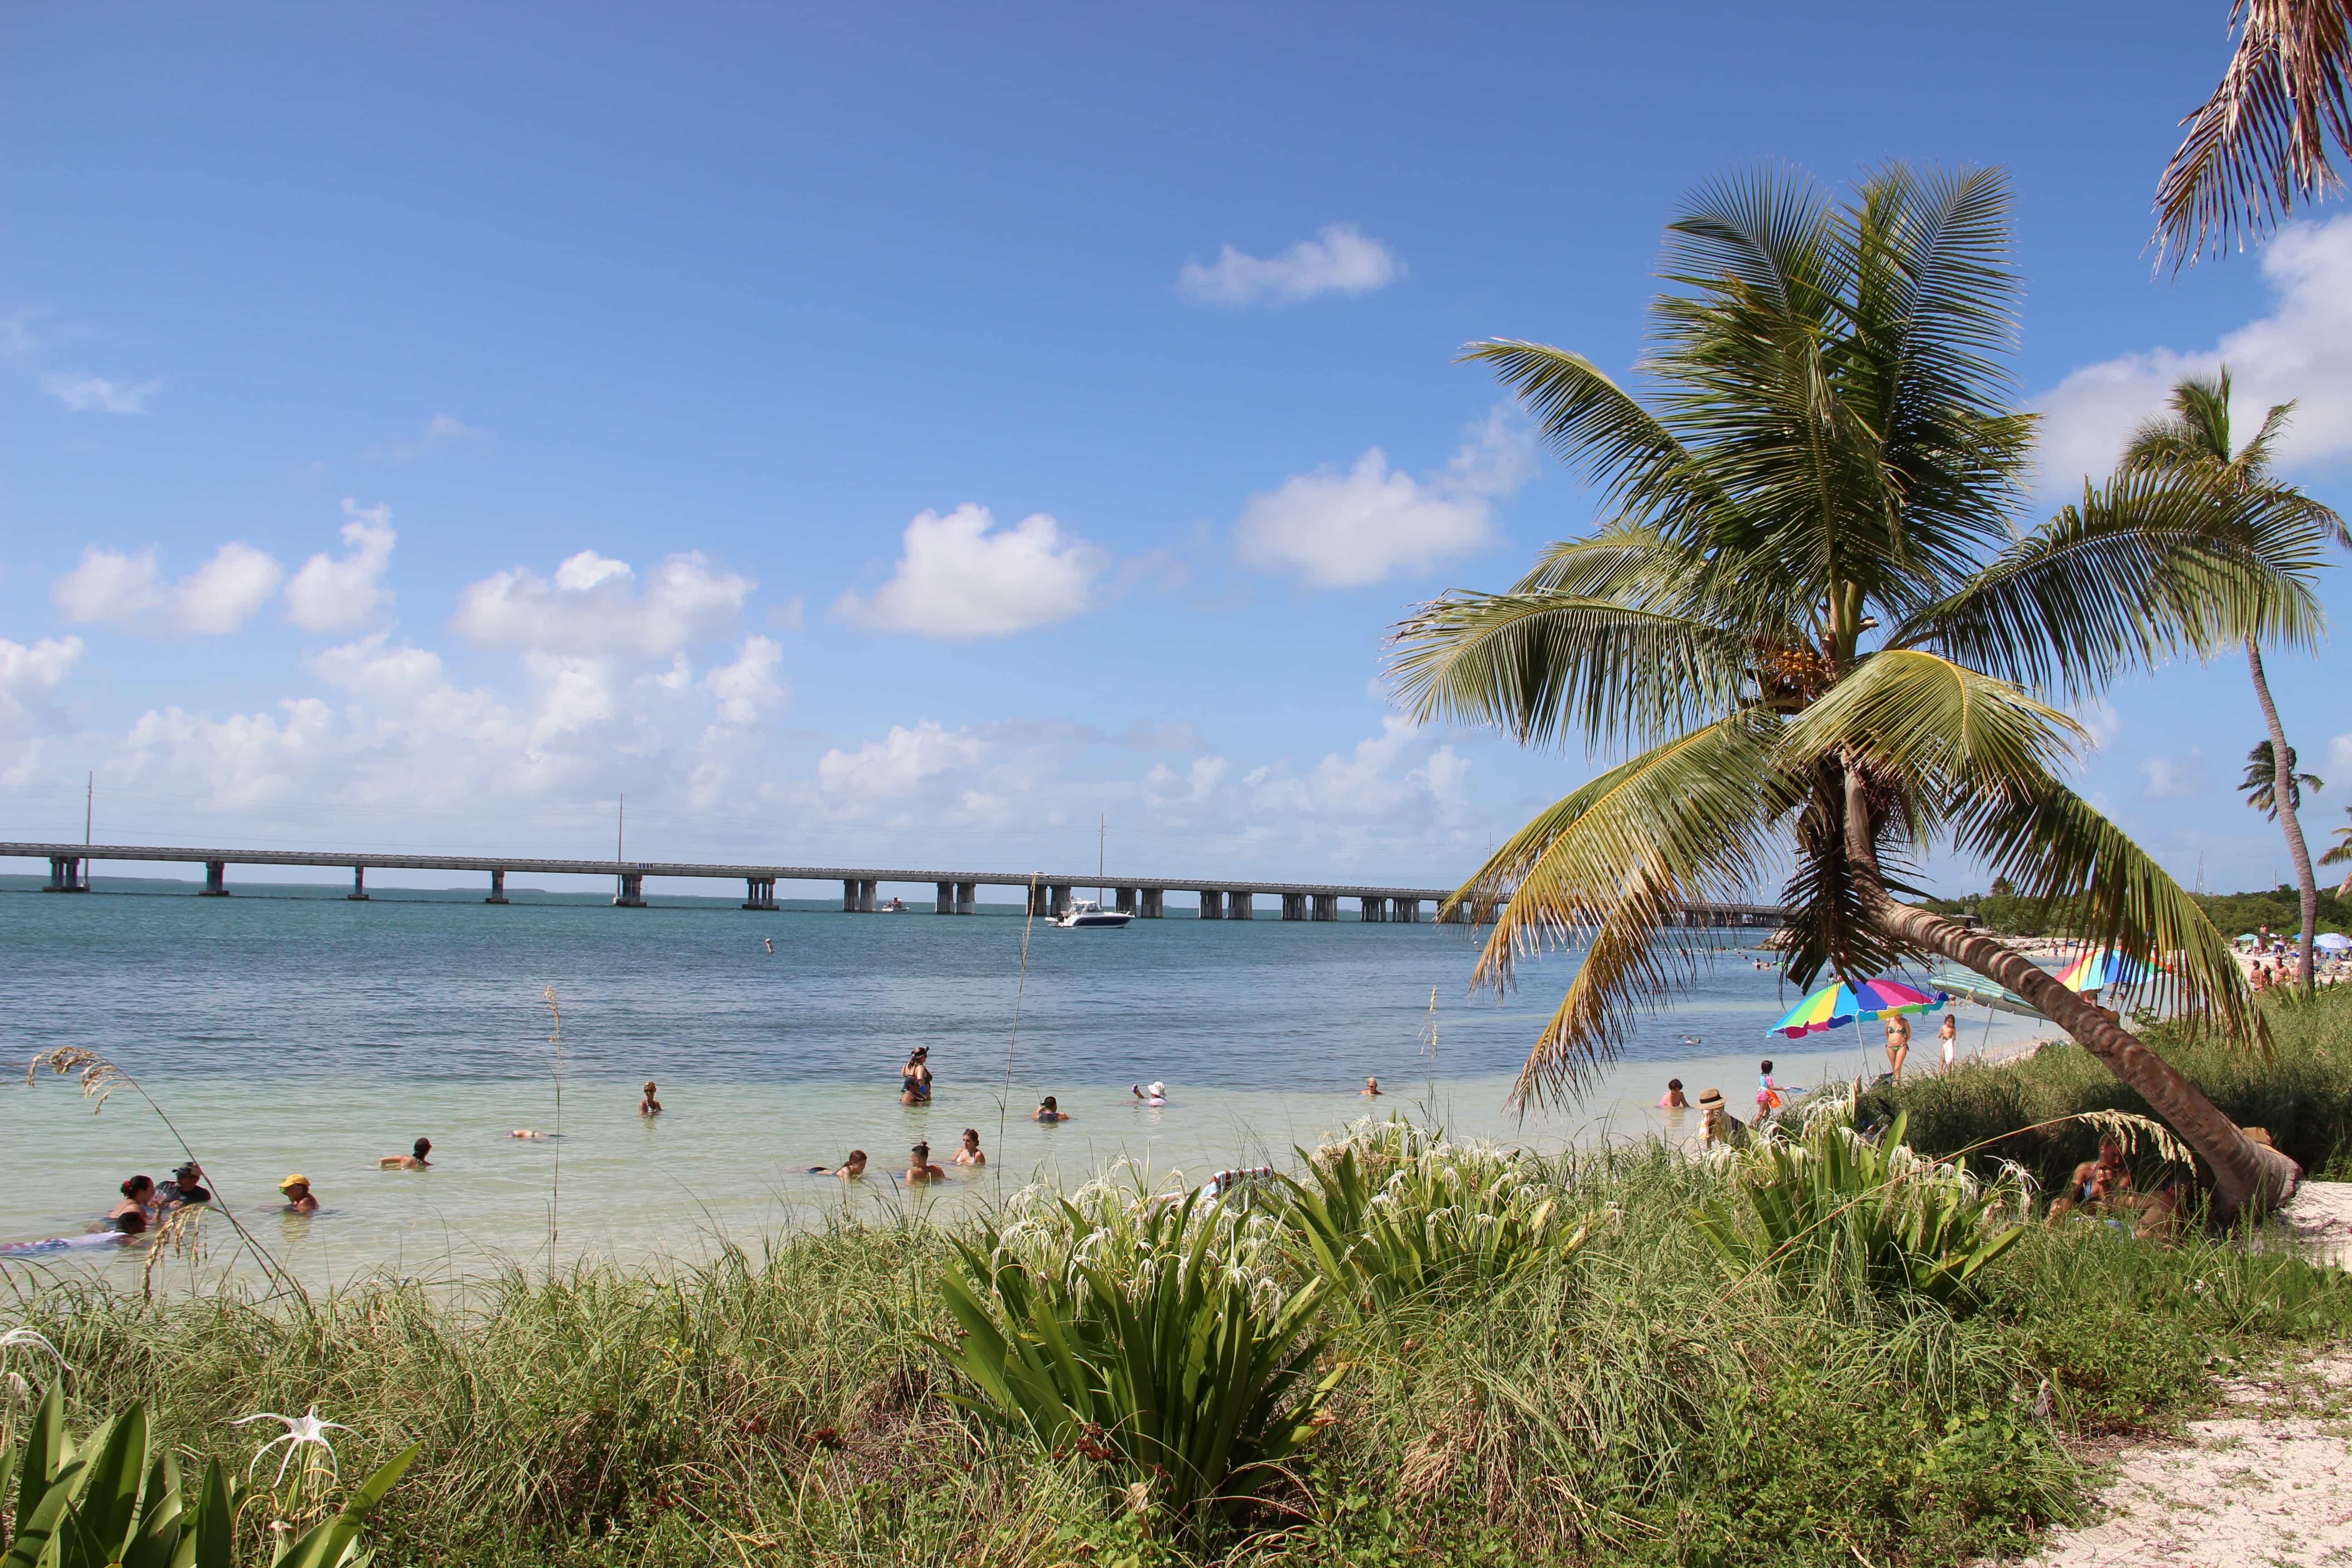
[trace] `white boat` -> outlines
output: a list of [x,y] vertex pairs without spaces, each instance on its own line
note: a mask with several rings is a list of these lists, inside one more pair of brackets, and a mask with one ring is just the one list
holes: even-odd
[[1065,929],[1087,928],[1124,928],[1134,917],[1130,912],[1105,909],[1096,900],[1077,899],[1072,900],[1054,921],[1056,926]]

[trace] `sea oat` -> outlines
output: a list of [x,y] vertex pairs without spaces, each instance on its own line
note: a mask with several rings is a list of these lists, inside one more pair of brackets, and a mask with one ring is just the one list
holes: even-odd
[[79,1074],[82,1097],[94,1100],[93,1113],[102,1110],[108,1096],[130,1079],[119,1067],[96,1052],[81,1047],[61,1047],[35,1055],[28,1063],[26,1080],[28,1088],[36,1082],[38,1071],[45,1067],[55,1075]]

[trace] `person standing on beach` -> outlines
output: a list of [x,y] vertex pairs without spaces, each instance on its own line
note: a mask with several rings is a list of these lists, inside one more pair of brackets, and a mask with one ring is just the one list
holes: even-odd
[[1906,1058],[1911,1036],[1911,1026],[1908,1018],[1900,1013],[1886,1016],[1885,1024],[1885,1047],[1892,1076],[1898,1083],[1901,1079],[1904,1063]]
[[1944,1071],[1948,1072],[1954,1065],[1957,1048],[1957,1021],[1948,1012],[1939,1024],[1938,1038]]
[[1756,1121],[1759,1123],[1768,1119],[1782,1106],[1783,1098],[1773,1078],[1773,1061],[1765,1058],[1760,1065],[1759,1082],[1757,1096]]
[[652,1117],[661,1115],[664,1109],[656,1097],[656,1083],[648,1079],[643,1086],[643,1098],[637,1109],[640,1116]]

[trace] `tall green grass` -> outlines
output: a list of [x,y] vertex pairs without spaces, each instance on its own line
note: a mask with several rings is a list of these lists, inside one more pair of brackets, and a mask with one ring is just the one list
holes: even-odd
[[[342,1424],[343,1465],[361,1473],[415,1441],[422,1450],[376,1519],[382,1563],[612,1565],[1016,1563],[1297,1565],[1504,1562],[1760,1564],[1948,1562],[2011,1549],[2081,1506],[2087,1479],[2060,1446],[2067,1433],[2159,1425],[2201,1401],[2210,1363],[2352,1328],[2352,1292],[2340,1274],[2200,1239],[2168,1249],[2092,1226],[2030,1231],[1973,1275],[1971,1312],[1875,1287],[1862,1263],[1757,1271],[1735,1290],[1694,1215],[1739,1203],[1745,1167],[1637,1143],[1552,1162],[1464,1151],[1465,1182],[1444,1179],[1450,1145],[1416,1139],[1423,1236],[1468,1237],[1438,1199],[1465,1194],[1581,1244],[1525,1247],[1465,1288],[1410,1291],[1398,1311],[1323,1310],[1311,1381],[1335,1380],[1308,1436],[1199,1537],[1133,1499],[1134,1454],[1100,1440],[1044,1442],[1021,1424],[979,1421],[947,1396],[975,1394],[937,1342],[957,1343],[943,1289],[959,1238],[913,1222],[778,1237],[767,1251],[657,1272],[585,1264],[553,1280],[512,1276],[452,1290],[383,1279],[306,1304],[221,1288],[152,1300],[91,1284],[36,1282],[5,1310],[50,1337],[75,1369],[66,1391],[82,1426],[134,1397],[147,1401],[159,1441],[237,1464],[249,1445],[226,1421],[256,1410],[318,1410]],[[1042,1199],[959,1236],[1032,1268],[1130,1267],[1162,1208],[1115,1183],[1071,1195],[1090,1223],[1055,1227]],[[1244,1288],[1278,1302],[1328,1271],[1270,1204],[1228,1219],[1254,1251]]]
[[[2098,1131],[2086,1123],[2047,1125],[2086,1111],[2120,1110],[2148,1116],[2150,1108],[2085,1050],[2070,1043],[2046,1047],[2029,1059],[1996,1065],[1965,1063],[1948,1073],[1914,1072],[1900,1088],[1874,1091],[1862,1101],[1864,1117],[1885,1120],[1902,1112],[1914,1146],[1936,1156],[1979,1145],[1984,1163],[2005,1159],[2021,1165],[2047,1188],[2063,1180],[2076,1163],[2095,1157]],[[2147,1044],[2197,1083],[2219,1109],[2242,1126],[2265,1128],[2279,1147],[2315,1178],[2352,1178],[2352,985],[2323,987],[2313,1000],[2276,993],[2263,1001],[2275,1047],[2268,1057],[2193,1038],[2173,1026],[2157,1023],[2143,1029]],[[2151,1163],[2137,1173],[2143,1186],[2159,1173]]]

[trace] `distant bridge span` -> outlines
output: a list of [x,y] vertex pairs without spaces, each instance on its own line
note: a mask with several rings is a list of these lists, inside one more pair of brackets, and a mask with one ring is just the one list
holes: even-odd
[[[1414,923],[1422,919],[1422,905],[1440,906],[1453,889],[1107,874],[1019,873],[906,868],[641,862],[588,859],[0,842],[0,857],[48,859],[51,876],[44,892],[88,892],[90,864],[99,860],[202,864],[206,870],[203,896],[227,896],[229,866],[282,866],[349,868],[353,876],[352,900],[364,900],[367,869],[441,870],[488,874],[488,903],[506,904],[505,879],[509,872],[614,877],[616,907],[644,908],[646,878],[743,881],[746,910],[776,910],[778,882],[838,883],[845,912],[874,912],[881,883],[931,883],[936,890],[935,913],[975,914],[980,886],[1026,888],[1032,912],[1054,916],[1066,908],[1077,887],[1112,889],[1117,908],[1147,919],[1161,917],[1164,893],[1171,889],[1198,894],[1202,919],[1254,919],[1255,895],[1279,899],[1283,920],[1337,921],[1341,899],[1354,900],[1362,921]],[[1776,906],[1693,902],[1682,910],[1685,923],[1702,926],[1778,926],[1784,917]]]

